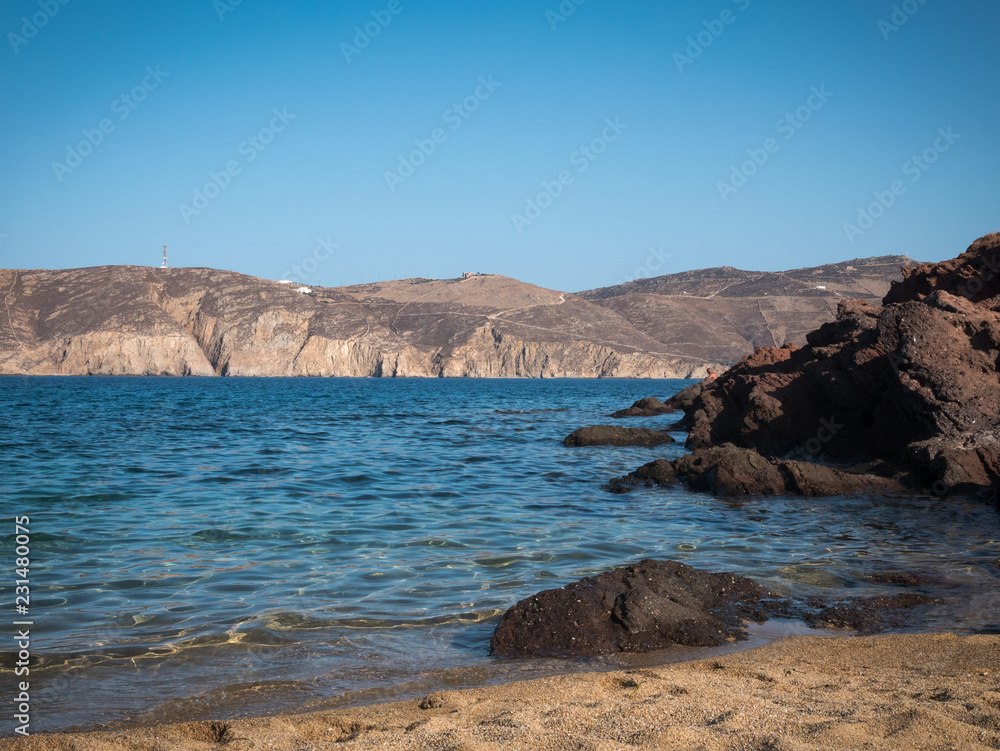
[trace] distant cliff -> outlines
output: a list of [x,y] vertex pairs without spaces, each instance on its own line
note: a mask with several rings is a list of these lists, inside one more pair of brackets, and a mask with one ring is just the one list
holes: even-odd
[[337,289],[312,288],[308,295],[289,285],[218,270],[99,267],[60,271],[0,271],[0,293],[5,297],[0,339],[0,374],[260,376],[680,377],[699,376],[709,364],[674,355],[616,313],[581,299],[494,275],[446,281],[410,280]]
[[724,267],[692,271],[640,280],[617,286],[582,292],[580,296],[620,314],[667,349],[690,357],[724,361],[733,364],[760,346],[780,346],[785,343],[804,344],[806,334],[835,317],[839,302],[845,299],[860,299],[878,303],[888,291],[892,282],[902,280],[901,267],[916,265],[907,256],[883,256],[781,272],[756,272]]
[[[695,272],[575,295],[553,291],[492,274],[456,280],[413,279],[341,288],[308,288],[213,269],[112,266],[65,270],[0,270],[0,374],[80,375],[527,377],[701,378],[711,366],[717,370],[751,350],[754,344],[793,338],[832,318],[841,296],[880,298],[905,259],[893,257],[848,271],[841,266],[775,275],[726,269]],[[797,273],[813,285],[786,283]],[[737,295],[741,284],[759,297]]]

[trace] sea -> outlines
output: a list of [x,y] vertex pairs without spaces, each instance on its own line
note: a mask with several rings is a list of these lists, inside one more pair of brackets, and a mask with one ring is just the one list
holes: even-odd
[[[562,439],[579,426],[614,423],[608,414],[646,396],[669,397],[690,382],[618,380],[30,378],[0,377],[0,538],[2,546],[0,666],[4,685],[14,685],[18,659],[14,621],[30,621],[31,732],[115,727],[118,723],[227,718],[370,703],[541,675],[688,659],[714,652],[679,647],[645,656],[588,660],[498,660],[489,655],[489,640],[501,613],[523,597],[645,558],[677,560],[705,570],[742,573],[787,596],[838,598],[900,593],[879,574],[916,571],[929,582],[922,590],[942,600],[905,630],[1000,633],[1000,571],[997,510],[955,497],[716,498],[675,486],[611,495],[604,484],[655,458],[681,456],[686,435],[674,429],[675,414],[626,422],[672,431],[678,443],[658,448],[565,448]],[[750,640],[714,650],[723,652],[810,630],[799,622],[774,622],[750,628]],[[15,613],[15,550],[26,539],[30,606]],[[28,517],[26,538],[16,537],[15,518]]]

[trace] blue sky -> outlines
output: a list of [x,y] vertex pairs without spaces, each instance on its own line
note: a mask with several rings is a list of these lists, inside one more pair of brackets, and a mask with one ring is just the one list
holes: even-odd
[[4,109],[0,147],[0,267],[55,268],[113,264],[157,265],[165,242],[174,266],[208,266],[326,286],[415,276],[454,277],[467,270],[499,273],[571,292],[651,275],[719,265],[776,270],[895,252],[928,261],[952,257],[980,235],[1000,229],[1000,202],[996,35],[1000,27],[1000,4],[986,0],[812,3],[751,0],[676,2],[548,1],[269,3],[258,0],[179,0],[166,4],[11,0],[0,13],[0,96]]

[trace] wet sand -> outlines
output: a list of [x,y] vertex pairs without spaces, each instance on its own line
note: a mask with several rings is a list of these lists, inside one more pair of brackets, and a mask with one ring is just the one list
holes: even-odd
[[445,749],[476,751],[560,749],[644,749],[782,751],[849,749],[886,749],[975,751],[1000,748],[1000,635],[958,637],[942,634],[835,638],[820,636],[793,636],[761,647],[704,660],[623,671],[560,676],[476,689],[438,692],[419,699],[365,707],[221,722],[194,722],[78,734],[57,734],[0,740],[0,750],[151,751],[162,749],[274,749],[278,751],[308,751],[316,749]]

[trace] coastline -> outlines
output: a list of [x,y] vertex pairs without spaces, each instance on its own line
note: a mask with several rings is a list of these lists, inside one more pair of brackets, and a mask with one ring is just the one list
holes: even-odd
[[[317,705],[258,705],[252,718],[212,721],[182,714],[183,721],[155,725],[123,724],[83,733],[55,733],[0,740],[0,748],[43,749],[274,748],[301,751],[314,748],[453,748],[474,749],[581,748],[788,749],[923,748],[1000,749],[1000,635],[957,636],[951,633],[865,637],[794,636],[749,649],[681,663],[651,663],[619,670],[572,673],[472,688],[439,691],[417,698],[358,707],[317,709]],[[940,629],[958,627],[954,623],[936,624]]]
[[137,728],[122,726],[113,730],[0,739],[0,749],[94,751],[155,749],[262,748],[284,751],[335,748],[362,749],[691,749],[930,749],[953,748],[971,751],[1000,748],[1000,635],[898,634],[861,637],[790,636],[763,646],[712,658],[622,671],[573,674],[479,688],[437,692],[420,698],[362,707],[216,722],[186,722]]

